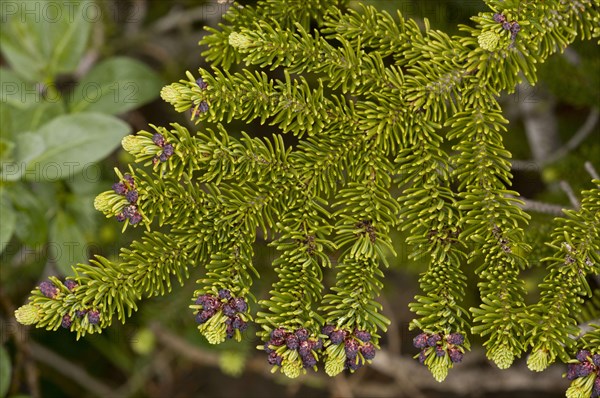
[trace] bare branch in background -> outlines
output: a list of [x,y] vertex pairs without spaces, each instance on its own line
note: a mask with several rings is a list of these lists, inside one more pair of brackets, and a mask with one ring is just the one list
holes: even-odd
[[34,341],[29,342],[31,357],[42,363],[46,364],[58,372],[64,375],[95,395],[101,397],[110,397],[115,396],[111,388],[90,375],[84,370],[78,366],[74,365],[70,360],[66,359]]
[[564,180],[560,180],[560,186],[564,193],[565,192],[568,197],[570,202],[575,209],[579,209],[580,207],[580,203],[572,188],[568,182]]
[[592,178],[596,180],[600,180],[600,177],[598,173],[590,161],[586,161],[584,165],[585,168]]
[[520,196],[519,200],[523,201],[525,204],[518,204],[523,210],[528,211],[547,214],[555,216],[560,216],[564,215],[563,210],[569,208],[564,206],[542,202],[534,200],[522,198]]
[[575,149],[594,131],[600,117],[600,112],[595,108],[590,111],[584,123],[566,144],[557,149],[553,152],[542,158],[529,161],[525,160],[512,160],[512,168],[516,170],[525,170],[535,168],[540,169],[559,160]]

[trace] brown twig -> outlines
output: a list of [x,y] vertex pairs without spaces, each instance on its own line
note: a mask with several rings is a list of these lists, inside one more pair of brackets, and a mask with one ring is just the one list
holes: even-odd
[[[505,393],[517,390],[527,390],[539,393],[553,393],[557,391],[566,390],[568,383],[562,376],[564,369],[559,366],[552,366],[541,374],[529,371],[523,361],[516,362],[510,369],[502,370],[489,366],[482,368],[482,364],[485,360],[483,351],[477,350],[469,353],[465,358],[465,363],[458,365],[456,369],[450,371],[449,375],[443,383],[438,383],[431,375],[427,368],[414,360],[402,357],[393,357],[383,349],[374,359],[372,366],[379,371],[398,380],[409,376],[413,383],[422,389],[442,391],[446,393],[468,396],[476,396],[486,393]],[[398,396],[397,390],[396,393],[388,396]]]
[[8,330],[15,344],[17,351],[15,358],[15,364],[11,382],[12,389],[16,389],[20,384],[20,379],[21,375],[19,369],[24,369],[25,377],[31,398],[37,398],[41,396],[39,382],[39,374],[35,362],[30,360],[31,356],[29,345],[26,343],[29,339],[27,328],[17,323],[11,314],[14,314],[15,308],[9,297],[1,287],[0,289],[0,304],[3,308],[4,312],[10,317],[10,321],[2,320],[1,328]]
[[565,180],[561,180],[560,183],[560,188],[565,192],[568,197],[571,204],[575,209],[579,209],[580,207],[580,203],[572,188],[569,183]]
[[114,397],[112,388],[90,375],[84,370],[70,361],[34,341],[29,341],[30,351],[31,357],[35,359],[39,362],[44,363],[65,376],[74,381],[85,389],[100,397]]

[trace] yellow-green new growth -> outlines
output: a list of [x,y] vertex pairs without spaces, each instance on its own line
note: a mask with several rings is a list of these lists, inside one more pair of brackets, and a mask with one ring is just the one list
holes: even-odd
[[228,40],[230,45],[239,50],[244,50],[249,48],[252,44],[252,40],[247,35],[240,33],[234,32],[229,35],[229,39]]
[[494,31],[485,31],[481,33],[478,37],[478,42],[480,47],[488,51],[494,51],[498,48],[498,44],[500,40],[500,36]]
[[16,320],[23,325],[32,325],[36,323],[40,320],[40,311],[39,307],[31,304],[27,304],[20,307],[14,312]]

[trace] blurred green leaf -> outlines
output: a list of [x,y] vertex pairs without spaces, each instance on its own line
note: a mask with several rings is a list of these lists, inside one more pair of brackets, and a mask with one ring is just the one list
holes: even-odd
[[26,108],[32,105],[34,101],[26,101],[40,96],[36,96],[36,89],[35,84],[26,82],[19,77],[14,71],[6,68],[0,67],[0,85],[2,88],[0,100],[3,103],[9,104],[18,108]]
[[72,274],[71,266],[78,263],[82,263],[88,260],[87,249],[87,242],[77,222],[67,213],[63,211],[58,211],[50,226],[49,245],[49,250],[50,258],[54,260],[58,270],[63,275],[68,275]]
[[72,112],[80,112],[86,110],[114,114],[120,114],[136,108],[156,98],[162,87],[163,83],[159,76],[149,67],[134,59],[122,57],[115,57],[107,60],[94,67],[77,86],[73,93],[70,108]]
[[7,165],[3,167],[2,176],[6,179],[14,179],[15,174],[29,181],[56,181],[67,177],[90,167],[95,162],[107,156],[119,145],[121,139],[130,132],[129,125],[114,117],[95,113],[81,113],[76,114],[60,116],[43,126],[35,133],[24,133],[19,135],[17,145],[17,172],[7,172]]
[[16,225],[16,236],[26,245],[32,247],[36,247],[46,243],[47,235],[47,223],[45,214],[48,205],[43,206],[42,203],[44,195],[37,191],[33,193],[26,187],[24,183],[21,182],[11,185],[10,193],[14,208],[18,216],[19,221]]
[[15,158],[12,162],[3,162],[1,176],[2,181],[16,181],[21,178],[26,164],[37,156],[41,155],[45,149],[45,144],[43,138],[37,134],[32,132],[23,132],[16,137]]
[[0,162],[8,162],[12,160],[11,157],[15,146],[14,142],[7,140],[6,140],[2,137],[0,137]]
[[12,367],[11,361],[8,353],[3,346],[0,345],[0,397],[4,397],[7,393],[10,386]]
[[2,48],[2,52],[16,73],[29,81],[47,82],[52,81],[58,74],[73,72],[76,68],[86,48],[92,23],[92,19],[86,12],[92,0],[62,2],[52,1],[21,1],[10,1],[10,14],[8,7],[3,18],[7,19],[0,33],[0,44]]
[[0,253],[4,251],[4,249],[10,240],[15,230],[16,224],[16,215],[12,206],[10,198],[6,192],[7,188],[6,185],[0,185],[0,217],[1,221],[0,228]]

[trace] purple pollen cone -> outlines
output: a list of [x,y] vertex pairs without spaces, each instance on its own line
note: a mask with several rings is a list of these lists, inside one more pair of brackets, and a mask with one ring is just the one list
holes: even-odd
[[581,362],[583,362],[587,361],[587,358],[591,356],[591,352],[588,350],[580,350],[576,355],[576,359]]
[[95,325],[99,323],[100,318],[100,314],[98,311],[92,310],[87,313],[89,323]]
[[208,103],[204,100],[202,100],[199,105],[198,107],[198,111],[201,113],[204,113],[208,111],[209,107]]
[[587,376],[596,370],[595,366],[591,363],[586,361],[580,364],[579,373],[579,377],[583,377]]
[[163,149],[163,154],[168,158],[172,156],[174,152],[173,145],[171,144],[166,144]]
[[215,314],[215,310],[205,310],[198,312],[195,318],[195,319],[198,324],[203,324]]
[[451,333],[453,334],[449,334],[446,338],[447,342],[454,345],[462,345],[464,342],[464,336],[460,333]]
[[142,218],[141,214],[136,211],[136,212],[132,214],[129,218],[130,224],[134,225],[139,223],[140,221],[141,223]]
[[124,183],[120,182],[117,182],[112,185],[112,190],[113,188],[114,192],[120,195],[124,195],[127,191],[127,189]]
[[165,140],[163,135],[159,133],[155,133],[152,138],[152,140],[154,143],[155,144],[162,147],[165,143]]
[[39,287],[40,291],[45,297],[53,299],[57,296],[58,292],[58,288],[51,282],[49,281],[44,281],[40,283]]
[[437,345],[437,341],[438,343],[441,339],[441,337],[439,334],[435,334],[428,337],[427,341],[427,345],[430,347],[433,347]]
[[287,334],[285,330],[282,328],[276,328],[278,329],[274,329],[271,333],[271,337],[274,339],[283,339],[285,338]]
[[413,344],[416,348],[421,349],[427,347],[428,337],[427,333],[422,333],[413,338]]
[[342,343],[344,339],[344,334],[343,330],[334,330],[330,335],[330,339],[332,343],[333,344],[337,345]]
[[66,280],[64,283],[68,290],[73,291],[78,285],[78,283],[76,281],[72,280]]
[[453,363],[458,363],[462,361],[464,355],[459,349],[455,348],[451,348],[448,353],[450,358]]
[[129,191],[125,194],[126,200],[132,204],[136,203],[138,199],[138,193],[136,190],[132,190],[130,191]]
[[299,346],[299,341],[296,335],[294,334],[289,334],[286,338],[286,345],[289,349],[294,350],[296,350]]
[[275,352],[271,352],[268,356],[268,363],[271,365],[276,365],[280,366],[282,363],[283,357],[279,355]]
[[356,337],[357,338],[363,342],[369,342],[371,339],[371,335],[369,332],[361,330],[356,330],[355,328],[354,334]]
[[271,343],[272,344],[270,341],[263,344],[265,345],[263,346],[264,350],[267,354],[274,352],[274,350],[270,348]]
[[506,21],[506,17],[503,15],[499,13],[495,13],[493,16],[494,21],[498,23],[502,23]]
[[222,305],[222,310],[224,315],[231,317],[235,315],[236,313],[236,311],[230,303],[229,303]]
[[344,347],[347,358],[352,359],[356,357],[358,352],[359,347],[359,343],[354,339],[351,338],[345,341],[345,347]]
[[331,334],[335,329],[333,325],[325,325],[322,329],[322,334],[323,334],[329,337]]
[[323,348],[323,340],[319,338],[315,341],[311,341],[312,348],[315,350],[319,350]]
[[303,342],[304,341],[308,340],[309,334],[308,330],[304,328],[299,328],[295,333],[295,334],[299,341]]
[[307,355],[311,353],[312,348],[311,344],[307,341],[301,341],[299,345],[299,349],[298,350],[300,355],[302,356]]
[[248,307],[247,303],[246,302],[243,298],[239,297],[233,299],[233,305],[237,312],[243,312],[247,311]]
[[301,357],[301,359],[305,368],[311,368],[315,366],[317,362],[316,359],[312,353],[308,353],[307,355]]
[[437,356],[442,357],[446,354],[446,351],[440,346],[436,346],[435,348],[435,352]]
[[67,315],[64,315],[61,322],[61,326],[64,328],[68,328],[71,326],[72,320],[70,316],[71,315],[65,314]]
[[593,385],[591,398],[596,398],[600,397],[600,375],[597,375]]
[[372,343],[368,342],[360,347],[360,351],[364,358],[368,360],[370,360],[374,358],[376,353],[375,347]]

